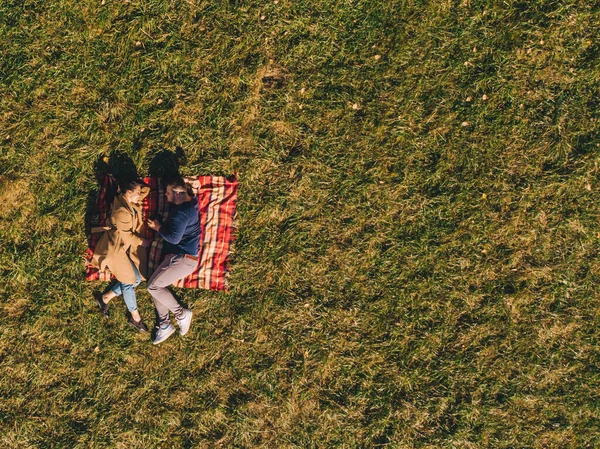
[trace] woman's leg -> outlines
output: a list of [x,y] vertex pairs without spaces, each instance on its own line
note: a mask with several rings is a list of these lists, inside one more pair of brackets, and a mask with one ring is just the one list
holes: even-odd
[[102,299],[105,304],[107,304],[114,298],[122,294],[122,284],[118,281],[110,290],[102,295]]
[[128,309],[132,316],[135,321],[140,321],[141,318],[137,309],[137,304],[135,292],[135,288],[139,285],[141,281],[141,277],[139,272],[135,265],[131,262],[135,275],[135,284],[126,284],[120,283],[120,285],[123,296],[124,301]]

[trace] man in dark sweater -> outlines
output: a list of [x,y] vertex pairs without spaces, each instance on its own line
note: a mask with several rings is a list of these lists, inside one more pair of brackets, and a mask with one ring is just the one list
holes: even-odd
[[148,280],[148,290],[153,299],[157,312],[157,328],[153,343],[158,344],[170,337],[176,330],[169,320],[169,310],[173,313],[179,326],[181,335],[185,335],[189,329],[192,317],[192,311],[184,308],[180,305],[167,287],[178,280],[184,278],[195,270],[198,264],[200,229],[197,200],[180,177],[167,184],[166,196],[169,203],[168,219],[162,224],[157,220],[148,220],[148,226],[159,233],[164,240],[165,259]]

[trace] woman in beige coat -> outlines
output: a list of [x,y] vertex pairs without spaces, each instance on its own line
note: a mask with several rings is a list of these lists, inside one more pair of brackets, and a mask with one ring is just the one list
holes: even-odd
[[143,236],[145,228],[145,224],[142,218],[141,201],[148,195],[150,188],[141,179],[120,184],[120,193],[114,200],[111,210],[110,225],[104,232],[96,246],[92,260],[92,264],[102,270],[108,268],[118,281],[114,287],[103,295],[97,294],[96,299],[103,314],[108,317],[108,303],[114,298],[122,294],[125,302],[130,313],[129,324],[141,331],[148,331],[147,327],[141,318],[137,308],[135,289],[144,277],[147,261],[147,244]]

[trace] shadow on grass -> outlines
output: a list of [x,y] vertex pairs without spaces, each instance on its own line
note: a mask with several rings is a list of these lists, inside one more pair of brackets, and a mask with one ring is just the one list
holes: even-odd
[[186,164],[185,155],[181,147],[177,147],[174,151],[167,150],[165,149],[155,154],[149,162],[149,176],[152,177],[162,178],[167,183],[179,176],[179,169],[181,164]]

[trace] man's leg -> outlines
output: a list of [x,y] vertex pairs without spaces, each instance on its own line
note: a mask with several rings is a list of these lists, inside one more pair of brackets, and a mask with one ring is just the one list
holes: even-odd
[[185,313],[184,309],[177,301],[167,287],[176,281],[183,278],[193,272],[197,265],[197,261],[188,258],[181,255],[175,255],[169,254],[153,274],[148,282],[148,290],[153,299],[158,314],[158,326],[165,326],[169,320],[169,311],[173,312],[176,319],[181,320]]

